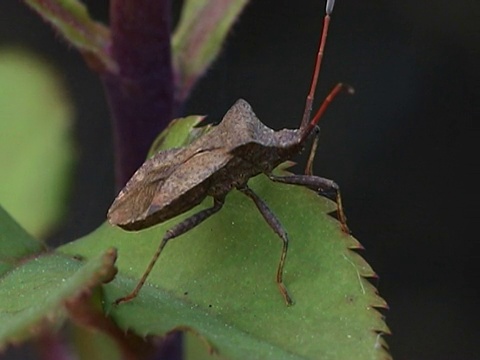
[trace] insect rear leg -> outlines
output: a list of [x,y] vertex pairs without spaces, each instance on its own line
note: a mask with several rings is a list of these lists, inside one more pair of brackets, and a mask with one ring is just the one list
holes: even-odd
[[305,186],[317,192],[323,192],[334,191],[336,200],[338,217],[342,227],[342,229],[345,233],[349,234],[351,233],[346,223],[346,217],[343,208],[341,195],[339,187],[334,181],[324,178],[318,176],[310,175],[300,175],[278,176],[271,174],[267,175],[272,181],[295,185]]
[[123,302],[127,302],[135,298],[144,284],[164,248],[168,241],[181,235],[195,227],[220,210],[224,204],[224,198],[214,198],[214,203],[212,207],[203,210],[189,217],[176,225],[167,231],[149,264],[133,291],[124,297],[117,299],[114,303],[117,305]]
[[288,247],[289,240],[286,232],[278,219],[269,208],[265,202],[249,188],[245,186],[239,189],[240,191],[252,199],[260,212],[268,224],[274,231],[283,241],[283,246],[281,255],[279,263],[277,268],[276,281],[280,291],[288,307],[294,303],[293,302],[290,296],[286,287],[283,282],[283,271],[285,263]]

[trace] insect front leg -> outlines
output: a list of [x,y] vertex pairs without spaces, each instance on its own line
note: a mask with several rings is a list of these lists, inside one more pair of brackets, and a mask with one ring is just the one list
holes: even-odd
[[314,139],[311,148],[307,161],[305,169],[305,174],[308,175],[313,175],[313,165],[314,159],[318,145],[320,132],[320,127],[316,126],[314,131],[315,131]]
[[195,227],[220,210],[224,204],[224,198],[214,198],[214,203],[212,207],[203,210],[189,217],[176,225],[167,231],[144,273],[139,281],[133,291],[126,296],[118,299],[114,303],[117,305],[121,303],[129,301],[135,298],[144,284],[164,248],[168,241],[181,235]]
[[346,217],[343,208],[340,190],[338,185],[333,181],[329,179],[323,178],[318,176],[308,175],[300,175],[278,176],[272,174],[268,174],[268,176],[272,181],[295,185],[305,186],[317,192],[323,192],[334,191],[336,200],[338,217],[342,227],[342,229],[345,233],[349,234],[351,233],[346,223]]
[[252,199],[260,212],[268,224],[274,231],[283,241],[283,246],[280,260],[277,268],[276,281],[280,291],[288,307],[294,303],[293,302],[290,296],[286,287],[283,282],[283,270],[286,258],[288,247],[289,240],[286,232],[278,219],[269,208],[265,202],[249,188],[245,185],[244,187],[238,189],[243,193]]

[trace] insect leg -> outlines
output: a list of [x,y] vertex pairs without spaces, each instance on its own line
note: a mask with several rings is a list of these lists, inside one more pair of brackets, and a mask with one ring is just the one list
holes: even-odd
[[203,210],[189,217],[176,225],[167,231],[149,264],[133,291],[124,297],[120,298],[115,301],[117,305],[123,302],[130,301],[136,297],[142,287],[168,241],[181,235],[200,224],[201,223],[212,215],[219,211],[224,205],[224,198],[214,198],[214,203],[212,207]]
[[280,260],[277,268],[276,281],[280,291],[287,305],[288,306],[292,305],[293,301],[288,293],[288,291],[283,282],[283,270],[286,258],[288,248],[288,244],[289,240],[286,232],[278,219],[269,208],[265,202],[249,188],[246,186],[238,189],[252,199],[260,212],[268,224],[274,231],[283,241],[283,246]]
[[346,217],[343,208],[341,195],[339,187],[334,181],[324,178],[318,176],[308,175],[300,175],[278,176],[272,174],[268,174],[269,178],[273,181],[278,182],[289,184],[305,186],[317,192],[331,191],[332,189],[335,193],[336,200],[338,217],[342,227],[342,229],[345,233],[349,234],[351,233],[346,223]]
[[315,130],[315,135],[306,165],[305,170],[305,174],[308,175],[313,175],[313,163],[316,152],[318,145],[320,132],[320,128],[317,126]]

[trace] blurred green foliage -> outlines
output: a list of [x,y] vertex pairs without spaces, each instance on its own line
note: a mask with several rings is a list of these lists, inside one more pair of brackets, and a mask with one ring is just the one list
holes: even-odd
[[29,232],[38,237],[45,237],[64,215],[74,156],[71,132],[73,110],[71,102],[59,76],[50,65],[33,54],[21,49],[0,49],[0,167],[1,171],[0,186],[0,204]]

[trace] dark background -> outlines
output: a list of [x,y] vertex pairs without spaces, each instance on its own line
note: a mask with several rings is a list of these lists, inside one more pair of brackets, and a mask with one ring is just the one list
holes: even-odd
[[[316,158],[315,173],[335,180],[341,185],[350,228],[367,249],[362,254],[379,274],[378,289],[391,306],[386,319],[394,335],[387,338],[395,359],[478,359],[480,355],[478,263],[480,259],[476,219],[478,165],[474,148],[480,116],[480,4],[478,0],[437,0],[369,1],[339,0],[336,5],[318,92],[318,102],[337,81],[353,84],[357,92],[355,96],[342,96],[332,105],[322,122],[321,144]],[[209,114],[217,122],[238,97],[249,100],[262,122],[275,128],[298,126],[309,84],[324,6],[324,1],[253,0],[233,30],[222,55],[192,95],[185,113]],[[0,45],[21,45],[29,47],[56,66],[63,76],[77,107],[75,134],[79,158],[68,220],[50,243],[73,239],[89,232],[104,221],[106,211],[114,196],[110,125],[100,81],[86,69],[80,56],[58,39],[48,27],[19,1],[1,0],[0,5]],[[106,19],[107,7],[105,2],[90,0],[89,8],[97,18]]]

